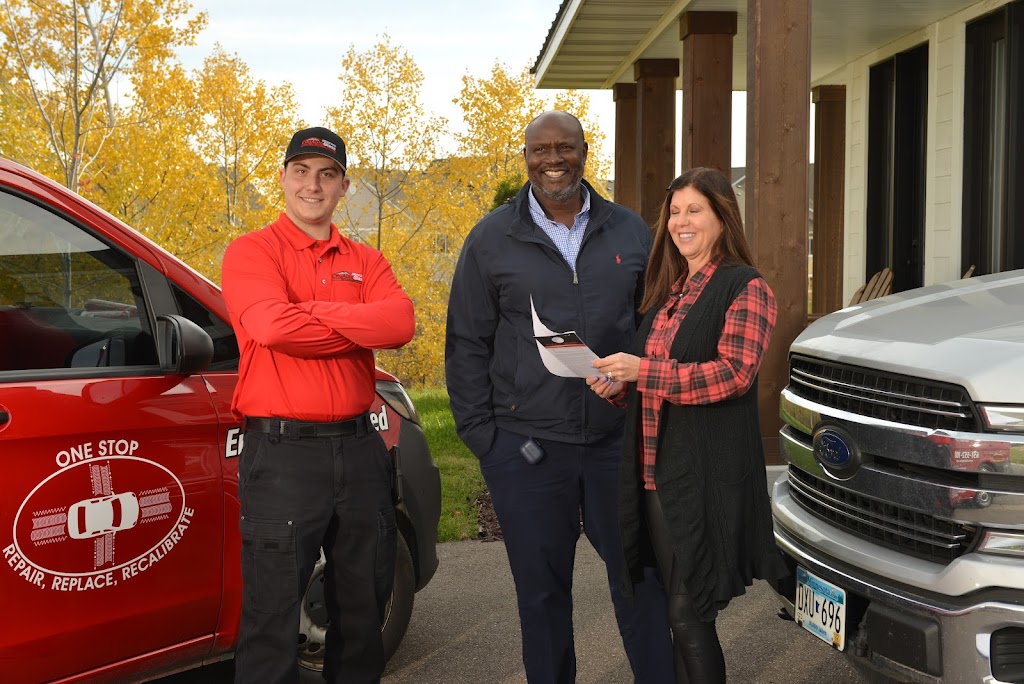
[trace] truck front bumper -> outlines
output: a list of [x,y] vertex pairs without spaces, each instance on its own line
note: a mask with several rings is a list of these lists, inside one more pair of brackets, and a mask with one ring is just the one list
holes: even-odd
[[[846,655],[897,680],[935,684],[958,684],[964,682],[998,683],[1004,681],[993,676],[993,642],[993,634],[997,634],[996,644],[1007,637],[1024,645],[1024,591],[1017,587],[983,587],[962,596],[948,596],[921,589],[921,578],[933,573],[941,587],[943,575],[971,573],[973,564],[985,566],[982,576],[991,576],[993,565],[1005,565],[1006,578],[1016,585],[1021,565],[1003,558],[970,553],[946,567],[896,554],[830,525],[805,511],[790,497],[788,475],[783,475],[774,485],[772,501],[776,543],[794,570],[797,565],[847,591],[849,603]],[[775,588],[792,616],[794,612],[792,584]],[[909,575],[896,573],[886,577],[887,568],[903,567],[904,573],[913,566]],[[918,587],[891,578],[912,576]]]

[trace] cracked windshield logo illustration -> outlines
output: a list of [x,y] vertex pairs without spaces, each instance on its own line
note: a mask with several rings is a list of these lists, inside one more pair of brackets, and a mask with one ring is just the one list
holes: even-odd
[[21,504],[14,520],[12,542],[3,549],[4,561],[24,580],[42,589],[54,591],[84,591],[115,586],[151,569],[168,555],[186,534],[195,511],[185,505],[185,492],[180,480],[164,466],[136,454],[140,444],[136,440],[110,439],[84,443],[56,453],[55,460],[57,470],[36,485]]

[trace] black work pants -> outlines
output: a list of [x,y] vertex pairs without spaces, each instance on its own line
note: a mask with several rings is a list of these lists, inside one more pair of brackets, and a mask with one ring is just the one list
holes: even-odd
[[723,684],[726,680],[725,662],[714,621],[706,622],[700,620],[692,605],[676,563],[671,539],[657,492],[652,490],[644,490],[644,497],[646,518],[660,573],[664,579],[668,601],[668,617],[673,637],[676,684]]
[[392,590],[397,542],[390,457],[381,439],[368,421],[361,421],[356,435],[337,437],[284,437],[247,430],[239,463],[239,486],[243,603],[239,637],[235,657],[235,682],[241,684],[298,682],[297,645],[301,601],[322,546],[326,559],[324,596],[330,625],[326,635],[324,677],[327,682],[358,684],[378,682],[386,663],[380,632],[385,608]]

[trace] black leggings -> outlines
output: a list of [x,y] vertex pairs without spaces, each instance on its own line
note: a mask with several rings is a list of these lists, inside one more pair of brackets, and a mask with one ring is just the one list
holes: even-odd
[[645,509],[649,532],[668,598],[668,616],[673,636],[676,684],[724,684],[726,680],[725,662],[714,621],[704,622],[697,615],[688,596],[678,568],[676,564],[668,529],[656,491],[644,490]]

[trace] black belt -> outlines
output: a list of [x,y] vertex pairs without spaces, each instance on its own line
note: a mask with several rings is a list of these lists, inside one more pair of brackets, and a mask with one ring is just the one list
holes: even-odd
[[369,415],[364,413],[353,418],[341,421],[325,422],[302,421],[277,418],[247,417],[244,424],[245,431],[252,431],[292,438],[317,437],[335,437],[369,433],[370,426]]

